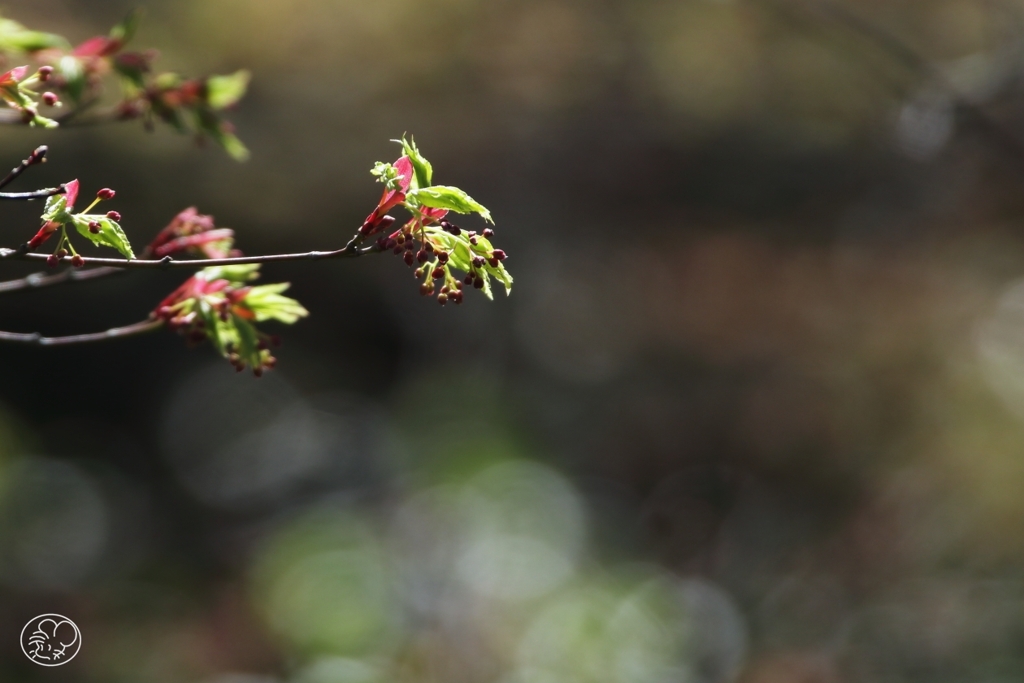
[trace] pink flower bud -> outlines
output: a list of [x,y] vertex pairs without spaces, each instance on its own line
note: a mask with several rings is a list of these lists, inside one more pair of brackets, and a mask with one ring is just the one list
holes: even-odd
[[100,231],[100,225],[97,221],[91,221],[88,225],[89,232],[93,234],[98,234]]
[[97,197],[102,200],[109,200],[114,198],[116,194],[114,190],[109,188],[103,188],[97,192]]
[[40,81],[45,82],[49,79],[53,72],[54,68],[48,65],[44,65],[39,68],[37,73]]
[[490,228],[485,228],[482,233],[485,238],[489,239],[493,237],[494,235],[494,230]]
[[58,266],[60,259],[56,254],[51,254],[47,257],[46,262],[47,266],[51,268],[55,268]]
[[107,218],[108,218],[114,221],[119,222],[121,221],[121,214],[116,211],[110,211],[106,214]]
[[47,91],[42,94],[41,98],[44,103],[48,106],[53,107],[59,103],[59,99],[57,95],[53,92]]
[[79,268],[83,267],[85,263],[84,258],[80,255],[76,254],[71,258],[71,263],[75,268]]

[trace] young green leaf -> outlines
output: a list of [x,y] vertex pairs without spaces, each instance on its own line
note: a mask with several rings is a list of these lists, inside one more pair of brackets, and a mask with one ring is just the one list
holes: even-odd
[[215,110],[223,109],[231,106],[238,102],[245,94],[252,75],[248,70],[240,70],[232,74],[209,77],[206,81],[207,95],[207,101],[210,107]]
[[[96,214],[77,214],[71,217],[78,232],[97,246],[107,246],[115,249],[127,259],[131,259],[135,257],[127,237],[118,223],[104,215]],[[98,232],[92,232],[89,224],[98,225]]]
[[33,52],[49,48],[70,49],[70,44],[60,35],[29,30],[19,23],[8,19],[0,19],[0,51]]
[[431,163],[420,153],[415,143],[414,139],[406,140],[403,135],[403,139],[394,141],[402,144],[405,154],[412,162],[415,171],[411,189],[424,188],[431,186],[433,172]]
[[489,211],[484,206],[477,202],[465,192],[459,188],[446,186],[432,186],[430,187],[422,187],[408,193],[407,197],[423,206],[449,210],[464,214],[477,213],[487,221],[493,224],[493,220]]
[[261,322],[272,319],[287,324],[293,324],[300,319],[309,315],[308,311],[296,300],[280,295],[289,288],[290,283],[278,283],[252,287],[243,300],[243,305],[254,313],[256,321]]

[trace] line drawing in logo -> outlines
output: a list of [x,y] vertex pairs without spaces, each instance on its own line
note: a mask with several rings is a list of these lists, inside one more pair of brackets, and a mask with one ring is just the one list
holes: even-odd
[[81,646],[81,634],[76,624],[66,617],[58,614],[44,614],[31,619],[23,628],[21,634],[21,645],[23,653],[36,664],[49,667],[59,666],[67,663],[77,655]]

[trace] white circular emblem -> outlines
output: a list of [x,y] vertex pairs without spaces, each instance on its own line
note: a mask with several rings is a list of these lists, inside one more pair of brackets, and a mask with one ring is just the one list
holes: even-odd
[[21,646],[25,655],[36,664],[51,667],[63,665],[75,657],[81,648],[81,634],[76,624],[66,617],[56,614],[45,614],[32,618],[21,631]]

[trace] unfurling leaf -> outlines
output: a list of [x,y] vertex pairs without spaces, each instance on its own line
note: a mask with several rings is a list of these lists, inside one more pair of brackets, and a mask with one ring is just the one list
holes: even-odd
[[459,188],[446,186],[430,186],[421,188],[408,193],[408,199],[414,200],[423,206],[449,210],[464,214],[477,213],[487,221],[493,224],[490,211]]
[[219,110],[229,107],[237,103],[245,94],[252,75],[248,70],[239,70],[233,74],[209,77],[206,81],[207,95],[207,102],[212,109]]
[[405,154],[410,160],[415,171],[412,185],[412,189],[429,187],[431,183],[433,170],[431,163],[420,153],[413,138],[406,140],[403,135],[403,139],[394,141],[402,144]]

